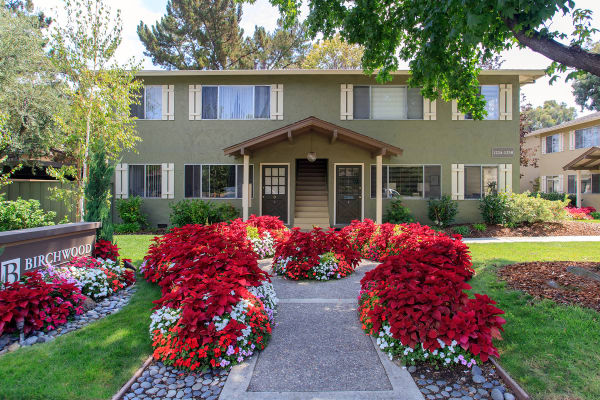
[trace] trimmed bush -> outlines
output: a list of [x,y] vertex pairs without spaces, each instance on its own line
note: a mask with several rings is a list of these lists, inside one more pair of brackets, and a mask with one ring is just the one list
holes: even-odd
[[448,226],[454,221],[456,216],[458,212],[458,203],[452,199],[450,195],[443,195],[440,200],[432,199],[428,201],[428,216],[431,221],[436,225],[442,227]]
[[506,203],[506,215],[505,224],[508,226],[517,226],[524,223],[555,222],[564,221],[569,219],[568,213],[565,209],[569,201],[568,199],[551,201],[545,199],[540,196],[534,197],[530,196],[528,192],[520,194],[514,193],[500,193],[499,196],[505,197]]
[[245,222],[238,218],[230,223],[230,228],[237,231],[240,236],[245,235],[255,253],[261,259],[273,257],[275,253],[276,246],[288,237],[290,232],[278,217],[270,216],[257,216],[253,214]]
[[600,219],[600,212],[591,212],[590,215],[593,219]]
[[453,232],[464,237],[464,236],[468,236],[471,232],[470,228],[467,226],[464,225],[460,226],[456,226],[452,228]]
[[389,208],[388,207],[384,216],[384,222],[396,224],[414,222],[414,219],[407,207],[403,205],[401,199],[395,199],[390,202]]
[[506,223],[508,205],[506,196],[501,193],[494,192],[494,193],[486,195],[480,200],[479,208],[483,219],[487,224],[494,225],[502,225]]
[[576,203],[576,195],[572,194],[554,193],[532,192],[527,194],[531,197],[539,197],[546,200],[555,201],[563,201],[567,198],[569,201],[569,206],[574,206]]
[[477,232],[482,232],[486,231],[487,227],[485,224],[473,224],[472,226],[474,230],[479,231]]
[[171,211],[170,220],[172,225],[178,227],[190,224],[198,224],[207,225],[215,223],[230,221],[238,217],[239,213],[231,204],[224,202],[214,202],[195,199],[186,199],[170,204]]
[[53,225],[53,221],[57,214],[53,211],[45,212],[41,207],[39,201],[34,199],[26,200],[19,198],[13,201],[7,200],[0,200],[0,231],[5,231],[32,228]]
[[114,225],[114,232],[118,234],[129,233],[135,233],[141,231],[142,227],[139,223],[121,223],[123,224],[118,224]]
[[[147,222],[146,216],[142,213],[141,209],[143,202],[142,197],[137,196],[126,199],[117,199],[116,206],[120,217],[124,224],[129,228],[140,227],[135,232],[139,231],[146,226]],[[118,230],[120,228],[115,227],[115,231],[122,233],[126,233]]]

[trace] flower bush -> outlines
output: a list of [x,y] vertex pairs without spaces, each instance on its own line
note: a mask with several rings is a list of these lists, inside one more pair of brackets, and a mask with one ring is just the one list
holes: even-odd
[[592,213],[596,213],[596,209],[593,207],[583,207],[579,208],[575,207],[566,207],[565,209],[569,214],[572,219],[577,220],[589,220],[594,219],[592,215]]
[[251,215],[246,222],[239,218],[231,222],[230,228],[237,232],[241,235],[245,235],[251,246],[260,259],[269,258],[274,256],[277,245],[285,240],[289,235],[289,230],[278,217],[270,216],[261,216]]
[[471,365],[479,360],[486,361],[490,355],[498,356],[497,349],[493,346],[492,339],[499,338],[505,320],[500,316],[504,312],[493,305],[496,303],[484,295],[475,294],[475,298],[469,298],[465,291],[471,288],[466,282],[473,274],[469,257],[458,246],[458,250],[450,243],[458,240],[443,235],[428,237],[416,247],[406,247],[397,254],[385,258],[382,264],[367,273],[361,281],[361,291],[359,295],[359,313],[363,329],[377,338],[378,346],[391,357],[397,357],[410,364],[425,360],[443,365],[454,364]]
[[210,368],[227,368],[239,363],[256,351],[264,348],[270,337],[277,299],[268,275],[258,267],[257,256],[244,236],[227,224],[189,225],[174,229],[162,237],[155,239],[144,262],[143,272],[147,279],[159,283],[162,293],[151,319],[150,332],[154,349],[154,358],[177,368],[192,370],[204,370]]
[[74,283],[58,278],[53,282],[45,282],[38,271],[27,272],[20,281],[5,284],[4,290],[0,290],[0,334],[18,331],[18,325],[23,322],[23,330],[25,334],[35,330],[53,330],[59,325],[66,323],[69,318],[82,313],[82,304],[85,298],[78,287]]
[[309,232],[302,232],[298,229],[293,230],[290,237],[277,248],[273,263],[274,272],[287,278],[296,280],[303,279],[325,280],[342,278],[352,273],[360,261],[360,254],[355,250],[344,232],[335,232],[334,230],[324,231],[319,228],[315,228]]
[[119,258],[119,250],[117,246],[109,241],[104,239],[100,239],[95,242],[93,253],[92,252],[93,257],[107,260],[108,259],[117,262]]

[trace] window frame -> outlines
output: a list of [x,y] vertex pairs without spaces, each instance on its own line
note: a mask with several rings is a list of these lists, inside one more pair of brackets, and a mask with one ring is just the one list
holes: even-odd
[[[548,175],[546,176],[545,177],[546,181],[545,190],[546,188],[545,193],[562,193],[557,190],[556,189],[559,184],[560,180],[560,175]],[[553,192],[549,191],[549,187],[548,183],[551,179],[553,182]],[[567,181],[567,185],[568,187],[568,183]]]
[[[245,164],[223,163],[188,163],[184,164],[183,189],[183,199],[197,199],[222,200],[241,200],[243,195],[241,192],[239,195],[241,197],[237,197],[238,193],[237,181],[238,177],[237,174],[238,166],[242,166]],[[235,184],[236,197],[206,197],[202,196],[203,191],[202,178],[203,173],[202,170],[204,166],[235,166],[235,176],[236,186]],[[186,166],[201,166],[200,175],[200,196],[196,196],[192,197],[185,195],[186,175]],[[254,165],[252,162],[249,166],[250,172],[249,176],[251,176],[253,184],[251,189],[250,198],[254,199],[255,184],[254,183]],[[243,180],[243,175],[241,179]]]
[[[576,129],[574,132],[575,138],[574,148],[577,149],[583,149],[592,147],[600,145],[600,125],[594,125],[584,128],[580,129]],[[585,146],[585,136],[582,141],[583,146],[579,147],[578,148],[577,141],[577,135],[578,133],[582,133],[585,131],[591,130],[593,129],[592,133],[596,134],[597,140],[596,139],[597,144],[596,145],[592,144],[591,146]]]
[[[499,176],[500,172],[499,164],[464,164],[464,168],[471,167],[480,167],[480,196],[477,198],[467,198],[465,194],[463,200],[480,201],[484,197],[483,176],[483,168],[496,168],[497,172],[496,178],[497,176],[496,184],[498,185]],[[464,179],[463,192],[466,193],[466,186],[468,180]]]
[[[388,168],[387,178],[387,182],[382,182],[385,188],[389,183],[389,167],[422,167],[422,175],[423,193],[421,197],[407,196],[401,196],[400,198],[403,200],[418,200],[441,199],[443,192],[442,180],[443,172],[443,168],[442,164],[382,164],[382,168]],[[425,167],[440,167],[440,196],[437,198],[425,197],[425,192],[424,188],[425,182]],[[374,166],[376,169],[376,164],[370,164],[369,176],[371,181],[371,186],[369,191],[369,195],[370,199],[375,199],[377,197],[372,195],[372,187],[376,185],[376,179],[374,182],[371,176],[371,171]],[[393,200],[395,197],[385,197],[382,192],[382,200]],[[376,195],[377,191],[375,191],[375,195]],[[384,175],[382,172],[382,177]]]
[[[501,95],[500,90],[500,84],[493,84],[481,85],[480,83],[479,88],[479,96],[482,96],[481,91],[482,93],[482,87],[486,86],[491,87],[491,86],[496,87],[497,87],[498,91],[498,99],[497,97],[498,105],[498,118],[488,118],[489,115],[486,115],[483,121],[496,121],[500,120],[500,101]],[[468,113],[464,114],[464,120],[474,120],[471,114],[472,113]],[[486,99],[486,107],[488,103]]]
[[[566,191],[563,190],[564,193],[569,194],[576,194],[577,184],[577,174],[567,174],[567,185]],[[582,187],[584,182],[589,180],[589,184],[586,187],[587,191],[582,191],[581,194],[593,194],[592,181],[592,176],[596,174],[587,173],[589,174],[582,174],[581,177]],[[571,178],[573,179],[574,190],[572,191],[569,189]]]
[[[161,117],[159,118],[146,118],[147,113],[146,110],[146,100],[147,96],[146,91],[147,87],[159,87],[161,90],[161,109],[162,107],[162,86],[164,85],[159,85],[153,84],[151,85],[144,85],[143,90],[144,90],[143,97],[143,118],[137,118],[137,120],[148,121],[157,121],[162,120],[162,110],[161,113]],[[134,164],[137,165],[142,165],[140,164]],[[152,164],[146,164],[149,165],[154,165]]]
[[[544,136],[545,155],[546,154],[552,154],[561,152],[560,149],[560,137],[561,133],[556,133],[556,134]],[[548,140],[549,136],[551,138],[558,137],[557,147],[557,151],[549,151],[548,148]],[[554,146],[554,139],[552,139],[552,149]]]
[[[145,164],[141,164],[137,163],[135,164],[128,164],[127,169],[128,182],[129,182],[131,178],[129,173],[130,169],[129,168],[133,166],[144,166],[144,181],[143,185],[144,191],[144,195],[139,197],[146,199],[162,199],[162,172],[163,174],[162,167],[162,163],[156,164],[150,164],[152,163]],[[157,197],[147,197],[147,167],[149,166],[158,166],[160,171],[161,180],[160,187],[161,195]],[[128,183],[127,189],[128,196],[132,197],[130,191]]]
[[[408,90],[412,88],[407,85],[364,85],[361,84],[357,85],[353,85],[353,90],[357,87],[369,87],[369,118],[357,118],[353,117],[354,120],[361,121],[421,121],[425,120],[425,109],[422,110],[422,118],[418,119],[408,118]],[[403,119],[392,118],[380,119],[381,118],[375,119],[371,116],[373,115],[372,90],[373,87],[392,88],[402,88],[406,89],[406,112],[407,118]],[[354,117],[355,113],[356,115],[354,105],[355,103],[353,98],[353,104],[352,113]],[[421,98],[423,99],[422,93]]]
[[[216,100],[217,108],[217,118],[202,118],[202,120],[211,121],[254,121],[252,120],[260,121],[271,120],[271,104],[272,100],[271,91],[271,84],[241,85],[233,84],[231,85],[202,85],[202,87],[217,87],[217,96]],[[226,86],[231,87],[252,87],[252,102],[253,118],[247,119],[221,119],[221,112],[219,104],[219,101],[221,97],[221,88]],[[269,105],[268,103],[269,116],[264,118],[256,118],[256,108],[255,110],[256,102],[256,87],[269,87]],[[204,95],[201,102],[204,103]],[[203,103],[199,108],[202,110]],[[221,165],[227,165],[226,163]]]

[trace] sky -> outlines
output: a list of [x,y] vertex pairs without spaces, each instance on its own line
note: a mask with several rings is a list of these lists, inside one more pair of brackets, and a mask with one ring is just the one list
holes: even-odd
[[[123,25],[123,42],[117,56],[122,59],[133,57],[141,63],[144,69],[160,69],[152,64],[151,60],[143,55],[144,48],[137,36],[136,28],[140,21],[152,26],[165,12],[167,0],[104,0],[113,10],[120,9],[122,13]],[[566,83],[563,79],[559,79],[550,86],[548,77],[539,78],[535,83],[523,87],[522,91],[530,103],[535,106],[542,105],[545,100],[554,99],[577,108],[578,117],[591,113],[589,111],[581,111],[580,107],[575,104],[570,81]],[[244,4],[241,26],[246,34],[252,34],[256,25],[263,26],[269,30],[274,30],[279,13],[267,0],[256,0],[255,4]],[[523,68],[527,69],[534,68],[544,69],[550,64],[550,60],[540,54],[527,49],[514,48],[501,54],[505,61],[502,68],[516,69]],[[63,0],[41,0],[34,2],[38,7],[47,13],[56,16],[59,23],[63,14],[62,8]],[[600,28],[600,0],[575,0],[576,7],[593,10],[594,27]],[[552,21],[550,27],[563,32],[571,32],[572,26],[570,19],[557,14]],[[595,40],[600,40],[600,35],[596,35]],[[406,64],[400,68],[408,68]],[[307,15],[305,7],[303,14]]]

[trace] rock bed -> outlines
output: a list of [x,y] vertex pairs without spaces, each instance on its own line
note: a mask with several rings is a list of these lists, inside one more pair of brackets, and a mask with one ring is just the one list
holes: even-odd
[[437,370],[431,365],[411,366],[407,368],[426,400],[491,400],[515,400],[514,394],[509,391],[501,380],[492,364],[488,362],[481,366],[474,366],[471,370],[463,366],[441,367]]
[[19,343],[19,336],[12,333],[0,336],[0,356],[8,352],[17,350],[21,347],[29,346],[50,341],[57,337],[81,328],[88,324],[118,311],[128,303],[131,297],[136,290],[135,285],[132,285],[97,303],[93,308],[82,314],[74,317],[65,324],[58,326],[57,329],[46,332],[42,331],[35,331],[26,336],[22,344]]
[[189,372],[178,370],[175,368],[167,366],[160,362],[155,362],[147,368],[137,380],[132,385],[129,390],[122,399],[131,400],[154,399],[193,399],[214,400],[218,399],[228,375],[228,371],[222,370],[214,370],[206,372]]

